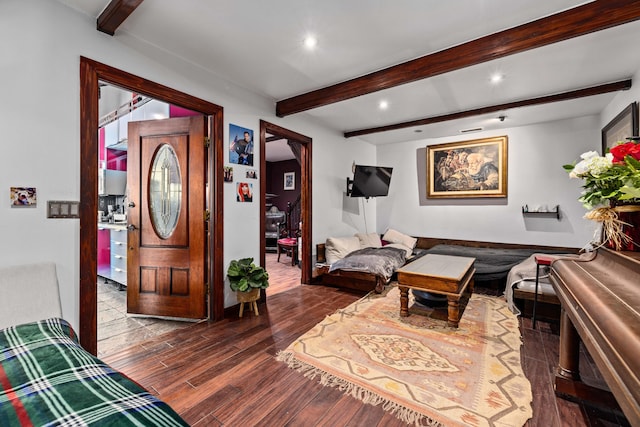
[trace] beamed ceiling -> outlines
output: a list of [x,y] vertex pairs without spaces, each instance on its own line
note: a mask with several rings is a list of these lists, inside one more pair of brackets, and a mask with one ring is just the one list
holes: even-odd
[[[214,75],[273,101],[275,114],[285,119],[292,115],[307,115],[350,138],[360,138],[376,145],[434,137],[457,135],[464,129],[482,128],[489,130],[601,113],[618,91],[630,88],[632,76],[640,69],[640,50],[636,45],[640,35],[640,1],[623,0],[574,1],[568,0],[508,0],[443,2],[439,0],[376,0],[324,1],[276,0],[264,3],[247,0],[206,2],[185,0],[179,2],[80,0],[57,0],[96,20],[97,29],[152,57],[165,58],[168,54],[202,67]],[[316,51],[306,51],[301,42],[306,34],[314,34],[319,41]],[[505,77],[500,84],[491,84],[490,79],[495,72]],[[389,102],[387,111],[377,107],[381,99]]]

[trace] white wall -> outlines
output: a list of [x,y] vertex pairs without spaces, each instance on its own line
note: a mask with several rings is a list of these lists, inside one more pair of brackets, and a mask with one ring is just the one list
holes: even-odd
[[[576,202],[580,182],[569,180],[561,168],[561,164],[572,162],[582,151],[599,148],[600,127],[638,96],[637,88],[620,94],[602,116],[505,130],[509,140],[509,198],[501,201],[432,202],[423,200],[418,185],[418,174],[426,145],[461,140],[457,137],[375,147],[355,139],[345,140],[338,132],[330,131],[302,114],[281,119],[274,116],[273,100],[262,98],[122,33],[113,38],[95,30],[95,17],[84,16],[51,0],[1,0],[0,5],[0,38],[4,41],[0,63],[0,92],[3,96],[0,112],[2,143],[0,151],[0,195],[4,192],[5,203],[0,203],[0,266],[40,261],[53,261],[57,264],[64,316],[78,327],[79,239],[79,221],[46,219],[46,200],[79,200],[79,188],[82,177],[79,160],[79,57],[84,56],[212,102],[224,107],[224,137],[227,144],[229,123],[253,129],[258,134],[260,118],[313,138],[313,245],[333,235],[350,235],[359,231],[382,232],[389,226],[414,235],[539,244],[581,246],[589,240],[594,226],[581,218],[585,210]],[[235,186],[228,184],[225,189],[225,266],[234,258],[259,255],[259,202],[244,204],[235,202]],[[352,177],[351,166],[354,161],[359,164],[377,164],[394,167],[390,196],[369,202],[345,197],[346,177]],[[35,186],[38,191],[38,207],[26,209],[11,209],[8,202],[9,186]],[[524,220],[519,208],[526,203],[560,204],[563,214],[561,222],[552,219]],[[225,292],[225,307],[236,302],[228,288]],[[477,134],[471,139],[491,135]]]
[[[0,106],[0,128],[2,132],[0,163],[0,194],[4,193],[5,203],[0,203],[1,252],[0,266],[51,260],[57,264],[64,316],[77,328],[79,308],[79,221],[71,219],[63,220],[46,219],[46,200],[78,200],[81,175],[79,157],[79,57],[84,56],[212,102],[224,107],[224,137],[227,144],[229,123],[253,129],[256,139],[259,134],[259,120],[263,119],[313,138],[313,224],[314,242],[323,241],[329,234],[353,230],[352,220],[342,212],[342,183],[350,173],[352,161],[374,161],[375,148],[366,143],[348,142],[337,132],[330,132],[301,115],[280,119],[275,117],[273,100],[264,99],[150,46],[145,45],[122,33],[113,38],[95,30],[95,17],[82,15],[56,2],[48,0],[1,0],[0,5],[0,38],[4,41],[0,63],[2,102]],[[259,200],[252,203],[236,203],[234,184],[225,186],[225,266],[234,258],[259,255]],[[37,186],[38,206],[30,209],[11,209],[8,202],[10,186]],[[235,303],[235,297],[225,288],[225,307]],[[261,154],[256,152],[256,163]]]
[[[486,132],[468,135],[379,146],[377,150],[378,163],[394,167],[389,197],[378,199],[377,232],[383,232],[390,227],[417,236],[542,245],[581,247],[589,242],[595,229],[594,224],[581,218],[586,211],[578,201],[581,181],[570,180],[561,165],[571,163],[584,151],[596,149],[600,146],[600,131],[599,116],[581,118],[506,129],[500,132]],[[491,137],[508,135],[508,197],[492,199],[426,199],[426,146],[430,145]],[[535,218],[523,216],[521,209],[525,205],[560,205],[561,221],[551,217]]]
[[637,82],[640,82],[640,70],[638,70],[632,78],[633,84],[629,90],[618,92],[612,102],[610,102],[600,115],[600,126],[601,128],[605,126],[631,103],[640,100],[640,88]]

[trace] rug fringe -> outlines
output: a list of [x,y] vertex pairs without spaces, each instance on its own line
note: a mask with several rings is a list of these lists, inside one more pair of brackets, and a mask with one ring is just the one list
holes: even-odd
[[445,427],[443,424],[425,415],[382,397],[377,394],[350,382],[335,376],[323,370],[301,361],[295,357],[293,353],[285,350],[280,350],[276,355],[276,360],[283,362],[289,367],[303,374],[305,378],[314,379],[320,375],[319,383],[324,386],[336,388],[345,393],[367,404],[375,406],[381,405],[384,410],[393,414],[402,421],[416,426]]

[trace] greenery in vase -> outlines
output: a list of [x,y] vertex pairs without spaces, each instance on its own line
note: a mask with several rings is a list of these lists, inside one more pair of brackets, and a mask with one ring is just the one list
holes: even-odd
[[269,285],[268,278],[269,278],[268,274],[263,267],[257,266],[253,263],[253,258],[245,258],[237,260],[232,260],[227,271],[227,275],[230,282],[230,286],[233,291],[248,292],[254,289],[266,289]]
[[564,169],[570,173],[570,177],[584,179],[583,191],[579,199],[587,209],[592,209],[597,206],[602,205],[608,206],[623,203],[640,203],[640,144],[631,141],[626,143],[619,143],[603,156],[594,151],[587,152],[581,155],[582,160],[576,164],[564,165]]

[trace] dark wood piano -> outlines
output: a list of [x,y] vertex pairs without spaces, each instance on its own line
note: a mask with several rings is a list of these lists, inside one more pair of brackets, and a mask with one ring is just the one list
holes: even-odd
[[[609,395],[609,403],[618,404],[631,425],[640,427],[640,252],[616,252],[606,249],[599,249],[590,257],[556,259],[551,265],[551,280],[562,307],[560,330],[560,357],[556,380],[556,394],[565,397],[572,397],[605,404]],[[579,345],[581,339],[599,369],[609,388],[611,393],[590,387],[580,381],[579,364]]]

